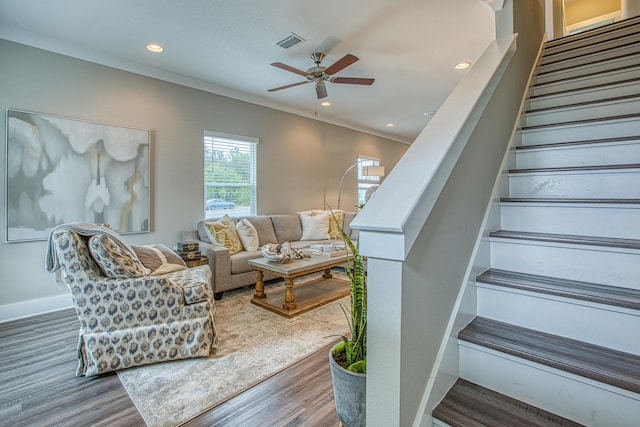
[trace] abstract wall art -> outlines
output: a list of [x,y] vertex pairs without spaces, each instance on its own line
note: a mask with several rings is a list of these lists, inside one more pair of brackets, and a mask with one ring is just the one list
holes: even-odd
[[107,224],[120,233],[132,233],[149,232],[150,214],[150,130],[115,126],[17,110],[7,110],[6,183],[5,193],[6,209],[6,242],[45,240],[53,227],[62,223],[79,222]]

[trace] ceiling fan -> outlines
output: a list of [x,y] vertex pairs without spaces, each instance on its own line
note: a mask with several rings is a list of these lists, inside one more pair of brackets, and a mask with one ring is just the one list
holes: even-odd
[[374,82],[373,78],[336,77],[333,75],[359,60],[356,56],[349,54],[346,55],[329,67],[325,67],[320,65],[325,56],[323,52],[315,52],[310,55],[316,65],[305,71],[295,68],[279,62],[271,63],[272,66],[303,76],[308,80],[270,89],[267,91],[273,92],[309,83],[315,83],[317,98],[320,99],[327,96],[327,91],[325,82],[362,85],[370,85]]

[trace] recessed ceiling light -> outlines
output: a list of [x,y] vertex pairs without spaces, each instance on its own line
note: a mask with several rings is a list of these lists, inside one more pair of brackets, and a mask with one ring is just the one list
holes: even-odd
[[387,122],[386,127],[393,127],[395,126],[394,123],[388,123]]
[[146,45],[146,49],[152,52],[156,53],[160,53],[164,51],[164,48],[160,45],[156,43],[150,43]]
[[321,106],[325,106],[326,107],[331,105],[331,103],[327,101],[325,101],[321,103]]
[[454,68],[457,69],[463,69],[468,68],[471,64],[470,62],[464,61],[465,62],[460,62],[455,65]]

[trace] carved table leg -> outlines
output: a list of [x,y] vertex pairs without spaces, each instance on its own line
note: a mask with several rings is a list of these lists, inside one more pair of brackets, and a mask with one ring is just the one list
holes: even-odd
[[264,275],[262,271],[258,270],[256,270],[256,281],[254,298],[261,299],[262,299],[266,298],[266,294],[264,291],[264,284],[263,277]]
[[285,302],[282,307],[286,310],[292,310],[296,308],[294,292],[293,290],[294,284],[292,278],[286,278],[285,281],[285,297],[284,295]]
[[330,278],[334,277],[332,275],[331,268],[327,268],[329,269],[325,269],[322,277],[325,278]]

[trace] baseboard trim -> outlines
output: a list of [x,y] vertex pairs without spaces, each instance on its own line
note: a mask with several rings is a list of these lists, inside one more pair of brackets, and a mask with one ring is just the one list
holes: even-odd
[[0,323],[6,322],[36,315],[74,307],[69,293],[60,295],[50,297],[31,300],[13,304],[3,305],[0,306]]

